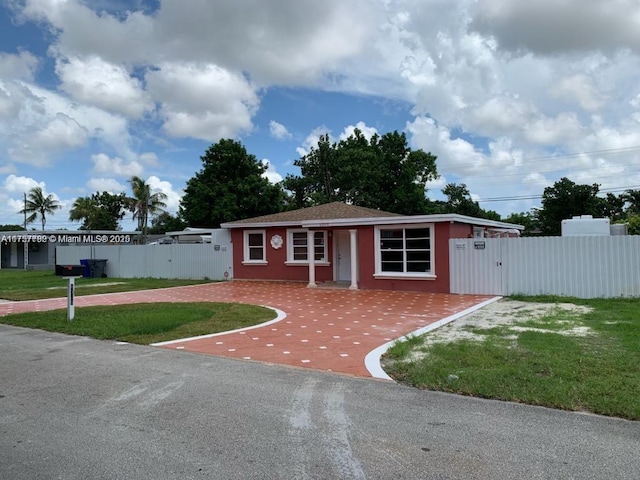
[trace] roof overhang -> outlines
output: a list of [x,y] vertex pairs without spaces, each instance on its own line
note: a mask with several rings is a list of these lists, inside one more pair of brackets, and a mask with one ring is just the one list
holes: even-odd
[[300,221],[273,222],[239,223],[223,223],[220,227],[230,229],[241,228],[245,229],[250,228],[289,227],[314,228],[336,228],[354,226],[393,225],[427,223],[440,223],[444,222],[455,223],[461,223],[492,228],[524,230],[524,226],[503,222],[472,217],[456,214],[436,214],[434,215],[423,215],[359,218],[310,220]]

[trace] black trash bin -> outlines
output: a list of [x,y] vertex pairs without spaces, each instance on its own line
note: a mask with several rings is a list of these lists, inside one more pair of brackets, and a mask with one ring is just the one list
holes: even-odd
[[89,276],[92,278],[102,278],[106,277],[106,269],[107,259],[87,259],[87,263],[90,271]]

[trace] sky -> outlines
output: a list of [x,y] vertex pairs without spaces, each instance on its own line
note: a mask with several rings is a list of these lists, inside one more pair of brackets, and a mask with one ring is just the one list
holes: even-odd
[[[640,186],[640,0],[334,0],[0,0],[0,224],[22,224],[23,193],[38,185],[64,207],[48,219],[47,228],[77,229],[80,223],[68,221],[68,212],[75,199],[99,191],[131,193],[127,180],[136,174],[167,195],[167,211],[176,213],[185,183],[202,168],[201,157],[209,146],[224,138],[236,139],[269,168],[266,174],[273,183],[300,170],[292,164],[327,132],[336,142],[358,128],[366,134],[405,131],[410,147],[435,154],[440,178],[429,185],[428,197],[441,200],[441,188],[449,182],[464,183],[482,207],[506,215],[539,206],[543,190],[564,176],[580,184],[599,183],[603,192],[617,193]],[[121,226],[134,227],[129,214]]]

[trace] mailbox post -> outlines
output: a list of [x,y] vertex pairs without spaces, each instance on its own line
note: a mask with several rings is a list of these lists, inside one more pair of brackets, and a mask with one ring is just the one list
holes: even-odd
[[67,289],[67,321],[73,321],[75,314],[75,279],[80,277],[72,276],[66,277],[68,282]]

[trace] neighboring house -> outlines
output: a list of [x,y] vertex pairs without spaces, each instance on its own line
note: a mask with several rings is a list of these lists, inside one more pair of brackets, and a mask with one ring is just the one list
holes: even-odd
[[524,229],[522,226],[453,214],[405,216],[336,202],[328,204],[226,223],[220,226],[230,230],[233,247],[233,279],[249,279],[303,281],[313,288],[319,283],[345,283],[351,288],[441,292],[450,292],[449,267],[449,238],[514,236]]
[[33,269],[54,270],[56,264],[55,251],[55,246],[86,245],[133,244],[137,242],[140,232],[136,231],[129,232],[96,230],[86,231],[51,230],[40,231],[33,230],[29,231],[12,231],[0,232],[0,268],[24,268]]

